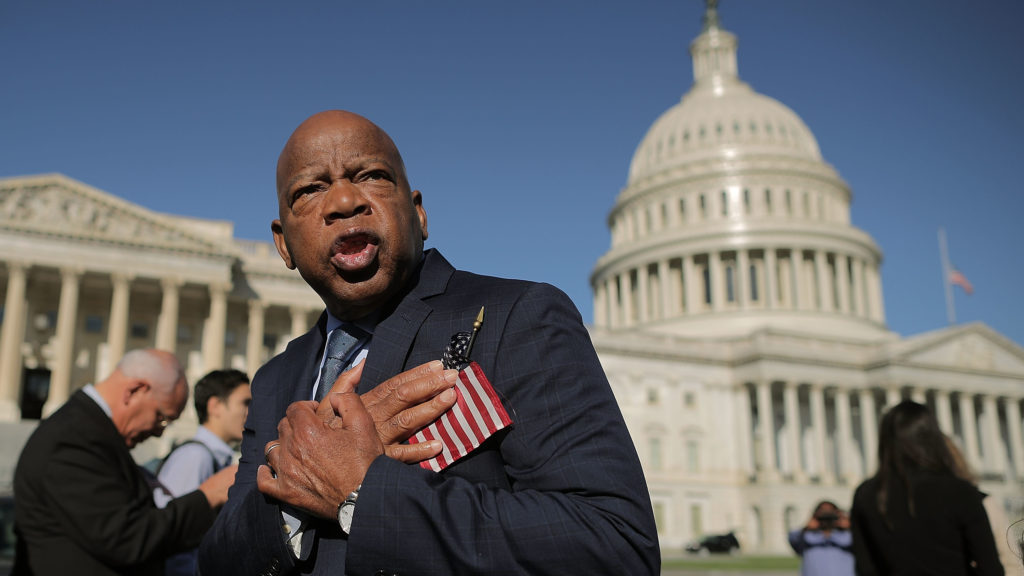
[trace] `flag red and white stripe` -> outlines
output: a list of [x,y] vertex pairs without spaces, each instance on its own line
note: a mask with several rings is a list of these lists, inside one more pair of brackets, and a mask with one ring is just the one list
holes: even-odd
[[958,285],[963,289],[965,293],[969,295],[973,293],[973,286],[969,281],[959,270],[952,268],[949,273],[949,282],[953,285]]
[[430,425],[422,429],[408,441],[412,444],[438,439],[442,441],[443,447],[442,452],[435,457],[420,463],[421,467],[439,472],[475,449],[485,440],[496,432],[510,425],[511,420],[492,386],[478,364],[474,362],[460,371],[456,386],[457,400],[455,405]]

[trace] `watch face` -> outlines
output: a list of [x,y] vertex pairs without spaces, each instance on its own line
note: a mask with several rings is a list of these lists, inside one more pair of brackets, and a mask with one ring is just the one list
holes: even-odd
[[347,534],[350,532],[355,505],[354,502],[345,501],[339,508],[338,515],[338,522],[343,531]]

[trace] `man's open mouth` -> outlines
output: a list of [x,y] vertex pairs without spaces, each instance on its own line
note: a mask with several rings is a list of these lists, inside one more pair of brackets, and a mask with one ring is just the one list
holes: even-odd
[[373,234],[365,232],[359,232],[340,237],[336,240],[332,249],[331,261],[334,266],[343,271],[354,271],[361,270],[371,265],[376,259],[380,240]]

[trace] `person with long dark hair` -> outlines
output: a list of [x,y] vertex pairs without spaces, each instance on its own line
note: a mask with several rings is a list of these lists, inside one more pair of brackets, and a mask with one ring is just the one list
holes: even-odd
[[886,413],[880,425],[877,473],[859,486],[855,492],[851,513],[851,526],[857,575],[1003,575],[990,523],[982,504],[985,495],[971,483],[958,475],[957,464],[935,419],[926,406],[912,401],[903,401]]

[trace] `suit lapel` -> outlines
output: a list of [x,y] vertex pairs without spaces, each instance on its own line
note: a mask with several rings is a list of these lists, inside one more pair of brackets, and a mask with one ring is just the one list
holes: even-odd
[[358,389],[361,394],[372,389],[382,381],[399,373],[406,369],[405,363],[420,327],[434,309],[424,299],[443,292],[455,269],[434,249],[425,252],[423,264],[413,280],[415,285],[400,302],[393,312],[379,323],[374,331],[369,352]]
[[296,375],[280,383],[275,383],[276,399],[276,409],[273,413],[283,415],[292,402],[311,399],[312,388],[319,364],[319,359],[325,343],[326,312],[321,314],[319,320],[311,330],[288,345],[281,365],[289,368],[296,367],[300,369]]

